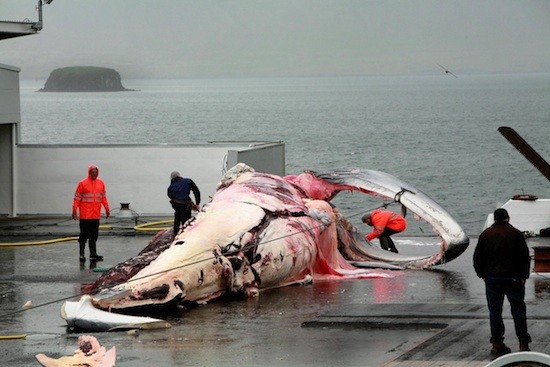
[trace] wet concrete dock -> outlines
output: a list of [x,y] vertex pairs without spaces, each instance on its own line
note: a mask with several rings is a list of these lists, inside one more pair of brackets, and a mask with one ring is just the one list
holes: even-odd
[[[491,362],[488,318],[482,281],[476,277],[470,263],[477,238],[472,238],[468,251],[452,262],[427,271],[376,271],[393,274],[392,278],[316,282],[311,285],[288,287],[267,292],[252,300],[220,300],[187,311],[181,314],[167,316],[173,327],[165,330],[143,331],[137,335],[129,335],[125,332],[91,333],[107,348],[117,346],[117,366],[336,366],[485,366]],[[79,265],[77,241],[71,240],[36,246],[4,246],[8,243],[23,243],[78,235],[78,223],[67,218],[53,217],[29,217],[25,218],[0,218],[0,335],[27,334],[26,338],[18,340],[0,340],[0,359],[5,366],[39,366],[34,356],[41,352],[53,358],[72,354],[77,346],[78,333],[70,332],[58,314],[63,300],[79,294],[81,284],[91,282],[101,274],[98,270],[110,267],[138,253],[147,243],[153,233],[134,231],[134,222],[112,219],[106,222],[111,226],[102,230],[97,250],[106,257],[104,262]],[[531,350],[550,354],[550,310],[550,274],[533,274],[526,284],[529,330],[533,339]],[[394,237],[401,251],[436,251],[438,241],[436,237]],[[518,347],[508,306],[505,306],[506,342],[515,352]],[[542,238],[529,240],[530,245],[547,244]],[[140,218],[146,223],[171,218]],[[33,301],[34,308],[22,310],[23,303]]]

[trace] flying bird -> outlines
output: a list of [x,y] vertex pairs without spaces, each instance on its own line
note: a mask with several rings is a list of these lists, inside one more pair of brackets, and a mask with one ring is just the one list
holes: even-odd
[[446,68],[440,64],[438,62],[437,65],[443,69],[446,74],[449,74],[455,77],[455,78],[459,78],[458,77]]

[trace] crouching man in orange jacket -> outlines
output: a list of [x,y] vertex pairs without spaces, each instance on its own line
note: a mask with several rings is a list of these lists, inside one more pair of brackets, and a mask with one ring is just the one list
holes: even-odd
[[370,226],[374,226],[373,231],[365,236],[366,240],[370,241],[378,237],[382,248],[382,249],[392,251],[390,252],[399,253],[393,241],[390,236],[403,231],[406,229],[407,225],[405,218],[400,215],[390,211],[383,211],[378,209],[366,214],[362,218],[362,222]]
[[77,186],[74,196],[72,215],[73,220],[77,219],[78,210],[80,213],[80,235],[78,240],[80,248],[80,262],[85,262],[85,244],[89,240],[90,261],[102,261],[104,257],[97,254],[96,245],[98,237],[100,217],[101,217],[101,208],[103,205],[107,219],[110,215],[110,211],[106,193],[106,188],[103,180],[98,178],[98,168],[94,165],[90,165],[88,169],[88,177],[80,181]]

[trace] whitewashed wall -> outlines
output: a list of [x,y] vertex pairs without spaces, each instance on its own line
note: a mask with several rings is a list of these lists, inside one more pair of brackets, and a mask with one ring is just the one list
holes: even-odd
[[[67,145],[19,145],[16,150],[17,159],[16,176],[16,214],[70,214],[74,192],[78,181],[87,176],[88,165],[93,164],[99,166],[99,175],[106,183],[109,202],[112,210],[120,208],[120,203],[130,203],[130,208],[142,215],[161,215],[173,213],[166,194],[171,171],[179,171],[183,176],[192,178],[201,189],[202,204],[206,203],[215,190],[226,166],[229,151],[243,152],[242,162],[253,165],[255,170],[284,175],[284,143],[278,142],[259,145],[235,142],[185,145],[96,145],[92,146],[80,145],[71,146]],[[246,160],[254,157],[253,163]]]
[[0,213],[13,213],[13,208],[14,168],[13,154],[17,131],[17,127],[21,120],[20,111],[19,74],[20,69],[9,65],[0,64]]
[[19,81],[19,73],[20,69],[15,67],[9,66],[4,64],[0,64],[0,124],[11,124],[20,122],[20,104]]

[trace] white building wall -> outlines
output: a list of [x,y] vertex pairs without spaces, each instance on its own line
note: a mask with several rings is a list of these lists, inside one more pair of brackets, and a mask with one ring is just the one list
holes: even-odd
[[0,64],[0,124],[12,124],[20,122],[20,103],[19,80],[19,68],[8,66],[9,65]]
[[0,213],[13,214],[15,205],[14,194],[15,177],[14,176],[14,152],[18,130],[18,125],[21,119],[20,110],[19,68],[6,65],[0,63]]
[[[81,145],[69,146],[19,145],[16,150],[17,160],[16,175],[17,179],[15,196],[18,214],[48,215],[70,214],[74,192],[78,181],[87,176],[88,165],[93,164],[99,166],[99,177],[105,181],[111,210],[120,208],[120,203],[130,203],[130,208],[142,215],[161,215],[173,213],[166,194],[171,171],[179,171],[182,176],[192,178],[200,188],[202,199],[200,204],[205,204],[213,193],[226,167],[228,151],[243,152],[240,162],[249,164],[259,171],[284,175],[284,143],[278,142],[258,145],[237,143],[217,143],[197,145],[97,145],[91,146]],[[272,168],[282,166],[282,170]],[[251,155],[255,160],[250,161]]]
[[[282,176],[285,172],[285,148],[283,144],[275,146],[254,146],[254,149],[246,150],[229,150],[228,155],[228,166],[231,167],[240,162],[245,162],[252,167],[262,167],[263,172],[268,172],[277,174]],[[270,157],[272,154],[274,159],[265,159]]]
[[13,134],[12,130],[15,125],[5,124],[0,124],[0,213],[12,213],[13,211],[14,198],[13,191],[14,182],[13,171],[13,151],[14,143],[12,139]]

